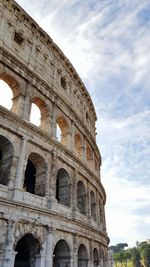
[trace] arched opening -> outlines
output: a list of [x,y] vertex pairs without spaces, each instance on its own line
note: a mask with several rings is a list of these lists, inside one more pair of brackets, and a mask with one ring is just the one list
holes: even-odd
[[83,183],[84,182],[79,181],[77,185],[77,208],[79,209],[80,213],[85,214],[86,214],[86,192],[85,187]]
[[13,94],[12,90],[7,83],[2,80],[0,80],[0,105],[1,105],[10,110],[11,109],[13,104],[12,100],[13,98]]
[[31,109],[30,118],[30,122],[34,124],[39,127],[41,123],[41,112],[39,108],[33,103],[32,102]]
[[1,135],[0,136],[0,184],[5,185],[5,186],[8,185],[10,173],[10,169],[11,167],[13,155],[14,150],[12,145],[10,141],[5,137]]
[[17,243],[15,250],[17,253],[15,258],[15,262],[14,267],[39,267],[38,262],[40,254],[40,245],[39,241],[32,236],[32,234],[27,234],[23,236]]
[[30,122],[31,122],[45,131],[48,131],[49,117],[50,117],[49,110],[47,106],[44,101],[37,97],[34,97],[32,100],[31,110],[30,117]]
[[10,110],[11,108],[11,111],[17,114],[19,114],[20,110],[20,100],[21,94],[18,82],[13,77],[6,73],[1,73],[0,76],[1,85],[0,86],[0,97],[2,105]]
[[62,134],[61,130],[58,124],[56,126],[56,139],[60,142],[61,142],[61,138]]
[[75,134],[74,138],[75,142],[75,151],[78,156],[78,157],[82,159],[82,146],[81,135],[79,134]]
[[56,184],[56,198],[60,204],[62,204],[66,206],[70,206],[70,178],[68,172],[64,169],[62,168],[58,170]]
[[69,127],[67,122],[64,117],[60,116],[61,117],[58,117],[56,121],[57,125],[57,129],[59,134],[59,138],[58,141],[60,141],[63,145],[68,146],[68,142],[69,142],[68,138],[69,134]]
[[91,215],[96,222],[96,200],[95,195],[93,191],[90,192],[91,204]]
[[53,258],[53,267],[70,267],[70,252],[69,247],[66,241],[65,240],[62,240],[58,241],[54,249]]
[[98,250],[95,248],[94,247],[93,254],[93,265],[94,267],[98,267],[99,265],[99,261]]
[[43,158],[39,155],[35,153],[31,153],[28,159],[25,171],[25,175],[24,184],[23,186],[24,190],[30,193],[35,194],[39,196],[45,196],[45,190],[47,171],[47,166]]
[[78,252],[78,267],[87,267],[88,265],[88,256],[87,251],[84,245],[82,243],[79,247]]

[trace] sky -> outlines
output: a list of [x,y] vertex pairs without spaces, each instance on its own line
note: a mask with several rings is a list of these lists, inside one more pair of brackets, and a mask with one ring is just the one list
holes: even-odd
[[41,1],[33,0],[16,0],[35,20],[51,37],[55,43],[59,46],[72,63],[88,90],[94,103],[98,119],[97,124],[97,141],[102,157],[102,165],[101,170],[102,182],[105,188],[107,196],[106,213],[107,232],[110,238],[110,244],[114,245],[121,242],[127,242],[130,246],[134,246],[137,240],[142,241],[150,238],[150,170],[149,165],[150,153],[150,67],[150,0],[144,0],[60,0],[45,0]]

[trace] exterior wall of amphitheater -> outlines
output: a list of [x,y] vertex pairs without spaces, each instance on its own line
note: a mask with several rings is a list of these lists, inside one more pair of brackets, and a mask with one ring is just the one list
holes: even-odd
[[[0,266],[5,267],[19,266],[30,267],[50,267],[54,266],[65,267],[91,267],[99,266],[104,267],[108,266],[107,248],[109,241],[106,230],[104,207],[106,199],[105,192],[101,182],[100,172],[101,158],[96,142],[95,122],[96,116],[92,101],[84,85],[72,65],[62,52],[52,40],[22,8],[15,2],[11,0],[2,0],[0,4],[0,79],[9,85],[13,93],[12,106],[10,110],[0,105]],[[30,122],[31,107],[33,103],[39,108],[41,115],[41,122],[39,127]],[[61,132],[61,137],[57,137],[57,125]]]

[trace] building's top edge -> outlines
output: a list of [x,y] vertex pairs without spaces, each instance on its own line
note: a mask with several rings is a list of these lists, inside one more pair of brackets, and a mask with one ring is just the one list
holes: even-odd
[[38,24],[20,5],[16,2],[13,0],[4,0],[5,2],[5,3],[9,4],[15,8],[18,12],[20,16],[27,20],[30,25],[41,35],[42,39],[42,41],[45,41],[45,45],[50,44],[51,46],[65,64],[66,66],[72,74],[74,78],[78,83],[82,94],[87,100],[90,106],[94,116],[95,120],[97,120],[96,112],[94,107],[93,102],[89,93],[87,89],[79,76],[79,75],[68,58],[66,57],[62,51],[52,39]]

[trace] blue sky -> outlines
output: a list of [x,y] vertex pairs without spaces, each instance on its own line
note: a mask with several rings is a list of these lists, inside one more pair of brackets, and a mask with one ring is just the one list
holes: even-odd
[[97,140],[102,156],[102,182],[105,187],[107,195],[106,216],[108,234],[111,240],[111,244],[115,244],[121,242],[127,242],[130,246],[135,245],[136,240],[141,241],[150,238],[150,170],[149,166],[150,152],[149,146],[150,142],[150,52],[150,0],[89,0],[85,1],[81,0],[47,0],[43,1],[29,0],[16,0],[38,23],[51,37],[63,51],[73,64],[87,88],[95,105],[98,118],[97,127]]

